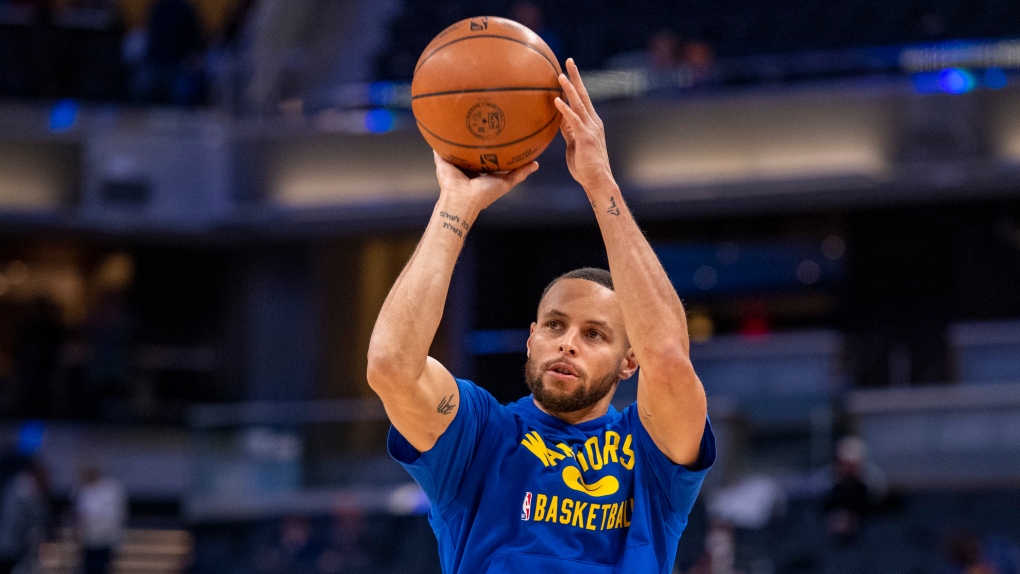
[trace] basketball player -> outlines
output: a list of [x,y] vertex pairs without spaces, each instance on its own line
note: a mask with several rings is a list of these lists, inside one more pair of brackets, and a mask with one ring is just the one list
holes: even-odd
[[[451,276],[466,235],[480,212],[538,169],[534,162],[504,175],[484,175],[471,179],[436,155],[440,195],[431,220],[414,254],[393,286],[378,317],[370,343],[368,381],[382,399],[393,426],[388,439],[389,452],[409,471],[430,499],[430,522],[438,539],[444,573],[671,573],[678,541],[706,473],[715,458],[714,436],[707,421],[705,392],[691,364],[685,312],[664,271],[624,203],[610,169],[603,128],[572,60],[567,61],[568,76],[559,77],[566,100],[558,99],[569,169],[591,200],[603,236],[611,272],[584,268],[554,279],[541,298],[527,344],[526,383],[533,394],[505,407],[471,381],[457,379],[427,353],[441,319]],[[639,370],[636,402],[621,413],[610,405],[616,386]]]

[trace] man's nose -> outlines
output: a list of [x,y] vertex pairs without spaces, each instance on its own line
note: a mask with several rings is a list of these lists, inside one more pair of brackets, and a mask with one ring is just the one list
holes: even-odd
[[559,347],[560,353],[568,353],[571,355],[576,355],[578,347],[577,344],[577,339],[580,335],[575,329],[568,329],[560,339]]

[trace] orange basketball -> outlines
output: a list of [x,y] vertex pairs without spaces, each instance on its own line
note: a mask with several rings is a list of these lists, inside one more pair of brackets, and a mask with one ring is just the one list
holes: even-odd
[[557,79],[561,69],[554,54],[538,35],[519,23],[501,17],[473,17],[453,24],[433,39],[419,58],[412,81],[412,109],[420,130],[426,140],[444,159],[468,171],[489,172],[510,170],[530,162],[543,152],[560,128],[560,115],[553,100],[562,93]]

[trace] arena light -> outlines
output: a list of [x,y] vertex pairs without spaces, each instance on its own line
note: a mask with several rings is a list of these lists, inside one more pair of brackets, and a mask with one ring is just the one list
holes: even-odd
[[676,104],[648,104],[648,114],[629,116],[627,123],[617,127],[615,134],[622,175],[635,185],[652,188],[825,178],[880,177],[889,169],[888,152],[892,129],[891,112],[881,99],[851,100],[840,92],[791,92],[783,97],[761,98],[754,95],[680,101]]
[[1020,69],[1020,40],[1006,40],[993,42],[948,42],[902,50],[899,60],[901,68],[908,72],[934,72],[948,68],[991,68]]
[[1020,94],[1015,90],[1003,90],[988,93],[987,106],[989,138],[994,154],[1012,166],[1020,165]]
[[430,197],[435,187],[435,175],[430,173],[432,179],[416,177],[412,174],[397,174],[384,179],[377,172],[361,174],[353,168],[338,168],[336,169],[321,169],[310,172],[287,176],[277,185],[273,195],[275,200],[284,205],[300,208],[315,207],[330,205],[344,205],[412,200]]
[[973,75],[968,70],[960,68],[948,68],[943,70],[939,74],[939,84],[942,90],[949,94],[958,95],[967,93],[973,90],[976,86],[976,81]]
[[368,93],[368,98],[371,104],[379,106],[386,106],[393,105],[401,100],[400,95],[400,91],[409,91],[409,86],[401,86],[393,82],[385,81],[377,81],[369,84],[367,89]]
[[377,108],[366,113],[364,119],[364,125],[366,130],[370,133],[386,133],[394,129],[396,122],[396,118],[393,112],[389,110],[381,108]]
[[887,162],[877,149],[835,145],[827,149],[784,149],[735,150],[687,157],[665,154],[636,158],[630,166],[629,173],[632,180],[640,185],[655,186],[678,184],[696,185],[758,180],[763,181],[817,177],[863,175],[875,175],[887,169]]
[[[290,142],[281,147],[270,168],[270,192],[275,201],[283,205],[302,208],[330,205],[342,205],[411,200],[433,196],[435,188],[435,172],[431,155],[424,151],[428,149],[420,138],[401,137],[393,132],[377,135],[332,134],[309,141]],[[394,162],[393,157],[402,158],[400,162]]]
[[60,207],[64,200],[65,190],[72,188],[76,168],[72,164],[70,148],[57,144],[8,141],[0,143],[0,212],[27,212]]
[[937,72],[919,72],[912,75],[912,81],[916,92],[920,94],[929,94],[946,93],[956,95],[968,93],[981,86],[994,90],[1003,89],[1008,83],[1008,75],[1000,68],[990,68],[979,74],[963,68],[947,68]]
[[46,427],[43,421],[37,420],[28,420],[23,423],[18,432],[18,436],[17,449],[20,455],[31,456],[35,455],[44,442]]
[[[29,211],[55,207],[60,204],[61,198],[59,190],[54,182],[48,181],[46,176],[41,174],[9,173],[0,175],[0,211]],[[0,172],[4,171],[2,167],[4,162],[0,161]]]
[[71,98],[58,101],[50,112],[50,130],[57,132],[62,132],[73,128],[77,120],[79,107],[77,102]]

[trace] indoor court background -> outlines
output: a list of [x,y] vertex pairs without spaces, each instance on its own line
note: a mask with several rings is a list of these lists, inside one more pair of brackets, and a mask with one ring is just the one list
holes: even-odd
[[[540,32],[560,58],[575,57],[605,121],[614,174],[688,309],[694,364],[704,383],[721,450],[680,543],[676,573],[1020,573],[1020,4],[1012,0],[519,0],[0,0],[0,483],[6,485],[24,459],[46,470],[50,516],[35,571],[69,574],[80,561],[71,512],[81,469],[91,463],[125,487],[130,504],[127,535],[113,558],[116,573],[438,573],[438,556],[421,492],[383,449],[387,422],[364,377],[368,338],[378,309],[430,216],[437,189],[431,155],[409,112],[409,79],[421,49],[449,23],[482,14],[512,17]],[[523,396],[524,341],[542,289],[552,277],[579,266],[606,264],[591,206],[565,169],[561,138],[540,157],[541,171],[482,215],[466,242],[433,353],[457,375],[475,380],[504,403]],[[621,384],[616,403],[634,400],[632,382]]]

